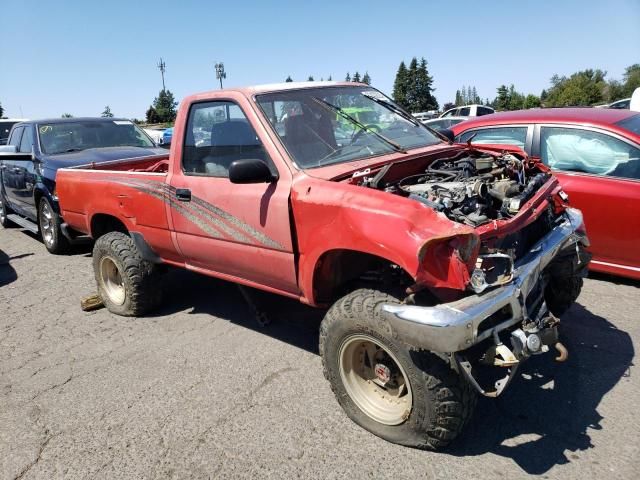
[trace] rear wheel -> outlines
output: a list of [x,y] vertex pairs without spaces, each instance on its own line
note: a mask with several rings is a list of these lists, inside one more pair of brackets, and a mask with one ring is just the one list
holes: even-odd
[[376,435],[391,442],[424,449],[436,449],[446,446],[460,433],[475,406],[475,394],[466,381],[455,372],[440,358],[428,352],[416,350],[395,339],[390,326],[382,315],[381,308],[384,303],[398,303],[398,298],[376,290],[359,289],[338,300],[329,310],[321,324],[320,347],[325,375],[339,403],[350,418],[359,425]]
[[51,254],[60,254],[65,253],[69,250],[70,244],[66,237],[63,234],[61,230],[61,221],[60,217],[55,211],[47,198],[43,197],[40,201],[38,211],[38,220],[41,237],[46,248]]
[[95,243],[93,251],[93,267],[99,294],[108,310],[116,314],[126,316],[139,316],[151,310],[159,305],[162,294],[162,283],[157,266],[143,259],[130,236],[120,232],[110,232],[100,237]]

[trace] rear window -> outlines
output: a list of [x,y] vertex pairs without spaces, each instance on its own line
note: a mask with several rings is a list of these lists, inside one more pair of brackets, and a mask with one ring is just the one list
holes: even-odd
[[636,114],[623,120],[616,123],[616,125],[637,135],[640,135],[640,114]]

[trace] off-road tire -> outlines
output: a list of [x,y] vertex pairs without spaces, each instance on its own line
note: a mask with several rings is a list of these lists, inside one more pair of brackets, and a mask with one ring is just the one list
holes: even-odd
[[[47,198],[42,197],[38,206],[38,225],[43,242],[48,252],[57,255],[67,253],[70,248],[70,244],[68,240],[63,234],[61,228],[61,218],[55,211]],[[45,224],[48,219],[50,227],[45,230]],[[45,215],[49,216],[45,221]],[[49,232],[50,237],[46,237]]]
[[12,221],[7,218],[7,214],[8,215],[13,212],[11,212],[11,211],[6,205],[2,198],[1,193],[0,196],[0,225],[4,228],[8,228],[14,225]]
[[[339,299],[328,311],[321,324],[319,349],[322,359],[324,376],[329,382],[339,404],[353,421],[370,432],[390,442],[413,447],[433,450],[445,447],[458,436],[470,417],[477,399],[476,393],[469,384],[439,357],[431,353],[413,348],[394,338],[394,334],[389,324],[381,315],[381,306],[386,303],[400,303],[396,297],[380,291],[369,289],[358,289]],[[402,369],[406,372],[413,398],[411,410],[404,422],[397,425],[386,425],[375,420],[368,415],[353,401],[343,383],[340,373],[340,347],[348,338],[359,334],[363,334],[374,338],[395,356]]]
[[[162,279],[157,266],[143,259],[130,236],[120,232],[110,232],[100,237],[95,243],[93,250],[93,265],[98,291],[106,307],[110,312],[124,316],[140,316],[154,309],[160,304],[162,296]],[[113,301],[101,276],[101,264],[105,258],[114,264],[119,274],[124,292],[124,299],[121,303]]]
[[581,291],[583,284],[583,279],[587,274],[588,264],[592,256],[579,243],[577,252],[576,253],[575,246],[560,254],[549,266],[546,271],[549,276],[549,281],[545,289],[544,295],[547,306],[554,315],[559,317],[565,313],[577,299]]

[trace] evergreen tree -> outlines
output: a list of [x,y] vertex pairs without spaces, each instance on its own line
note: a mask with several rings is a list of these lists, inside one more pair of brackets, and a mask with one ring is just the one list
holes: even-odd
[[461,92],[460,90],[456,90],[455,101],[455,107],[463,105],[463,101]]
[[329,81],[332,81],[332,77],[330,74],[327,80]]
[[150,106],[146,112],[146,121],[149,125],[150,124],[160,123],[160,118],[156,110],[153,106]]
[[396,103],[405,108],[408,108],[407,101],[407,91],[408,87],[407,83],[408,77],[407,79],[408,73],[404,61],[402,61],[399,66],[396,75],[394,83],[393,92],[393,98]]
[[0,104],[0,118],[2,118],[4,113],[4,112],[1,102]]
[[361,77],[358,71],[356,71],[352,79],[353,82],[361,82]]
[[407,78],[407,97],[406,101],[409,112],[418,112],[417,107],[417,103],[416,94],[418,89],[417,86],[417,77],[418,65],[417,58],[413,57],[411,61],[408,69]]
[[308,81],[314,81],[314,77],[310,75],[308,78]]
[[286,78],[285,82],[293,82],[293,81],[290,75]]
[[345,78],[345,82],[351,82],[351,77],[349,72],[348,71]]
[[61,118],[73,118],[73,115],[72,115],[68,113],[63,113],[61,116]]
[[422,58],[417,68],[415,81],[414,104],[415,111],[437,110],[439,107],[438,103],[433,94],[433,86],[432,88],[433,79],[428,72],[426,59]]
[[111,118],[114,116],[110,109],[111,108],[107,105],[102,113],[101,112],[101,117]]
[[499,111],[504,110],[508,110],[509,100],[509,93],[508,89],[505,85],[501,85],[497,90],[497,96],[494,102],[494,108]]
[[177,114],[176,109],[178,102],[176,102],[172,93],[168,90],[164,89],[160,91],[159,96],[154,99],[153,106],[159,118],[159,122],[171,122],[175,120]]
[[524,107],[525,109],[534,108],[540,107],[541,103],[540,98],[537,96],[532,94],[528,94],[530,95],[527,95],[524,101]]
[[362,78],[362,82],[368,85],[372,84],[371,83],[371,78],[367,70]]

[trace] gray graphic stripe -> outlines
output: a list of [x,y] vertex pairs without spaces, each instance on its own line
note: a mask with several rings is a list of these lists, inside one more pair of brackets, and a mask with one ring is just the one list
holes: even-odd
[[[260,243],[271,248],[275,248],[284,249],[284,247],[277,242],[236,217],[196,196],[192,197],[192,203],[210,213],[217,215],[252,237]],[[208,215],[207,218],[233,238],[239,241],[250,243],[249,239],[242,234],[231,229],[225,224],[215,217]],[[139,181],[133,181],[154,187],[155,188],[164,190],[167,194],[169,198],[173,198],[175,194],[175,188],[164,183]]]

